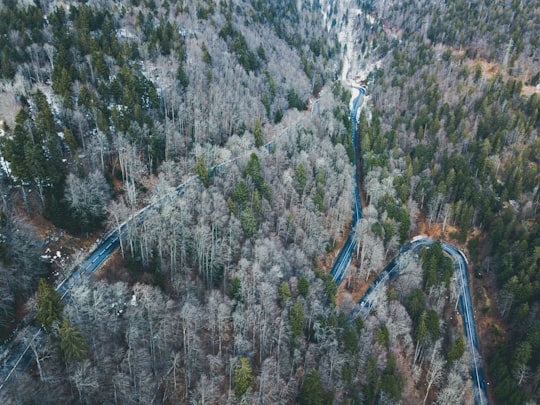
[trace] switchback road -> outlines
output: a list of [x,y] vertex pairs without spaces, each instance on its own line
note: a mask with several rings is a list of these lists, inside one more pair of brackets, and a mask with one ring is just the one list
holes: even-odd
[[[442,248],[451,258],[454,264],[456,285],[459,296],[459,309],[463,318],[467,347],[469,353],[471,374],[473,382],[476,403],[483,405],[488,403],[484,379],[482,363],[480,355],[467,274],[467,261],[464,254],[460,250],[446,242],[442,242]],[[406,263],[406,254],[418,254],[421,249],[431,246],[435,241],[428,238],[418,237],[402,246],[398,254],[379,274],[369,287],[365,294],[351,312],[350,318],[360,316],[367,317],[371,309],[384,290],[384,285],[390,280],[397,277]],[[355,167],[355,184],[352,225],[345,244],[341,250],[333,267],[331,273],[336,284],[341,284],[351,260],[356,244],[356,224],[362,217],[362,210]],[[357,111],[362,105],[366,92],[364,87],[355,87],[359,92],[358,96],[352,101],[351,118],[353,123],[352,138],[355,151],[357,139],[356,126]]]

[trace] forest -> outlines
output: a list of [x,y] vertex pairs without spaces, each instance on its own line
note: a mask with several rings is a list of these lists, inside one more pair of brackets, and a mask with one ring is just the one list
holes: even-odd
[[[43,327],[45,339],[32,347],[33,365],[14,374],[0,390],[5,403],[193,403],[200,404],[253,403],[345,404],[474,403],[474,393],[451,261],[439,244],[401,259],[402,274],[386,286],[369,316],[353,318],[352,309],[378,273],[413,236],[421,234],[456,244],[468,256],[472,296],[490,404],[532,404],[540,400],[540,136],[540,58],[538,40],[540,9],[532,2],[501,0],[440,1],[316,0],[301,2],[266,0],[147,0],[29,1],[0,0],[0,28],[0,331],[3,354],[27,323]],[[157,207],[138,221],[129,221],[118,250],[101,269],[72,288],[64,301],[54,287],[71,274],[104,236],[151,203]],[[350,229],[355,177],[362,194],[364,217],[356,223],[357,249],[343,284],[336,286],[329,272]],[[361,83],[369,88],[355,123],[350,120],[352,87]],[[353,124],[357,129],[358,145],[351,141]],[[182,184],[186,185],[180,197],[174,191]]]

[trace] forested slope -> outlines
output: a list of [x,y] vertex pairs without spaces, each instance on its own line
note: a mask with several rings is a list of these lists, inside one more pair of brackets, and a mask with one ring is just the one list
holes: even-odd
[[[359,18],[357,27],[364,40],[374,44],[363,56],[380,60],[382,68],[372,77],[371,98],[374,108],[361,122],[364,183],[368,199],[387,211],[388,197],[413,214],[419,208],[423,214],[418,218],[468,247],[475,274],[475,298],[481,325],[481,338],[490,357],[488,370],[495,403],[520,403],[537,398],[540,366],[538,333],[540,288],[539,254],[540,246],[538,218],[539,210],[540,102],[539,79],[540,65],[537,42],[540,21],[537,3],[493,1],[443,2],[374,2],[362,3],[365,10],[378,18],[378,23],[371,25]],[[389,192],[380,186],[386,182],[394,186]]]
[[[79,235],[117,225],[143,206],[159,198],[192,175],[198,176],[182,196],[128,230],[119,258],[110,265],[102,281],[86,280],[63,305],[46,282],[40,282],[34,306],[29,307],[48,334],[42,346],[32,348],[37,366],[12,377],[1,393],[20,403],[83,402],[87,403],[286,402],[314,394],[331,396],[334,385],[334,353],[345,326],[343,318],[338,326],[334,309],[335,287],[330,278],[316,268],[316,260],[339,239],[351,214],[352,176],[348,91],[330,82],[336,73],[339,48],[329,34],[320,30],[322,15],[317,7],[265,2],[196,3],[128,2],[18,4],[5,1],[2,6],[2,57],[2,97],[16,104],[17,114],[5,107],[1,154],[4,158],[6,266],[1,280],[8,280],[8,264],[21,242],[9,230],[13,221],[41,214],[57,226]],[[6,320],[16,309],[16,299],[30,295],[45,272],[14,258],[24,289],[14,282],[2,284],[7,296],[2,302]],[[314,118],[307,111],[309,99],[326,84]],[[209,170],[213,165],[233,159],[220,174]],[[309,370],[308,387],[300,391]]]
[[[403,262],[403,275],[391,283],[366,321],[346,319],[356,296],[414,232],[434,232],[467,248],[475,274],[474,301],[483,326],[480,339],[490,357],[488,375],[495,403],[523,403],[536,398],[539,379],[538,299],[539,229],[539,116],[538,7],[522,2],[487,1],[445,2],[344,1],[340,2],[223,1],[19,2],[3,0],[0,11],[0,35],[2,194],[1,320],[7,327],[18,311],[35,313],[48,332],[44,345],[32,348],[37,365],[14,376],[0,394],[18,403],[421,403],[471,403],[473,397],[450,263],[438,245]],[[76,237],[93,239],[195,175],[185,193],[139,223],[132,222],[117,254],[102,273],[81,283],[68,302],[61,305],[47,283],[37,281],[55,271],[70,271],[39,261],[43,242],[35,228],[39,216]],[[356,77],[370,86],[358,123],[361,183],[367,205],[357,226],[358,248],[345,285],[337,288],[326,273],[349,226],[354,181],[348,84]],[[36,299],[24,308],[22,303],[37,290]],[[309,110],[315,97],[320,99],[312,115]],[[219,172],[210,168],[229,161]]]

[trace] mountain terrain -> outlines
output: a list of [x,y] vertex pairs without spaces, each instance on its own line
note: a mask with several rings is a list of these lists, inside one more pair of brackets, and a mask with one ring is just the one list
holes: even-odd
[[[540,365],[540,168],[540,56],[539,52],[540,12],[537,2],[498,0],[441,1],[315,0],[311,1],[235,0],[1,1],[0,6],[0,193],[0,327],[5,355],[27,326],[42,326],[44,339],[29,346],[33,364],[15,370],[0,391],[5,403],[159,403],[440,404],[477,403],[470,370],[472,359],[481,363],[489,404],[531,404],[539,401]],[[439,243],[400,259],[401,275],[387,283],[367,317],[352,317],[356,304],[380,271],[417,234],[449,242],[465,251],[481,356],[473,359],[467,349],[453,265]],[[98,271],[77,281],[63,301],[55,290],[114,229],[122,229],[118,248]],[[344,280],[337,286],[329,272],[351,229],[354,189],[359,186],[364,216],[354,224],[356,248]],[[365,89],[354,123],[349,117],[359,86]]]

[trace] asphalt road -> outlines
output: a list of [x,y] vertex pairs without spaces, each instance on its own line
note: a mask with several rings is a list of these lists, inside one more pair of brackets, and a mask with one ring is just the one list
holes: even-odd
[[[483,375],[482,363],[479,356],[478,343],[467,276],[467,263],[464,254],[451,245],[443,242],[443,249],[452,257],[456,271],[456,281],[460,292],[459,305],[464,321],[467,344],[471,360],[471,374],[473,378],[477,403],[487,404]],[[157,208],[176,196],[182,195],[189,182],[196,177],[192,177],[185,183],[178,186],[173,194],[165,196],[155,203],[144,208],[106,235],[99,245],[90,255],[83,264],[56,288],[62,298],[69,297],[69,288],[95,272],[120,244],[120,239],[125,236],[129,221],[135,221],[138,226],[150,211]],[[0,357],[4,359],[0,374],[0,391],[15,371],[27,369],[33,361],[31,345],[38,345],[43,336],[42,330],[34,326],[28,326],[19,332],[19,337],[1,348]],[[410,251],[417,253],[423,248],[435,243],[430,239],[418,239],[401,247],[399,255],[382,270],[352,312],[351,316],[367,316],[383,286],[389,280],[398,276],[401,268],[399,256]],[[356,246],[356,223],[363,217],[355,166],[355,181],[351,231],[331,271],[334,281],[339,285],[346,273]],[[352,139],[356,146],[356,123],[358,107],[362,105],[366,89],[358,86],[359,95],[353,100],[353,106],[350,117],[353,123]],[[239,158],[235,158],[211,168],[211,176],[221,172],[227,165]],[[270,151],[274,142],[273,140],[264,147]]]
[[[125,239],[129,226],[142,224],[145,217],[155,210],[182,195],[191,182],[197,179],[197,176],[192,176],[184,183],[177,186],[173,192],[165,195],[155,202],[134,213],[131,217],[104,236],[102,240],[96,242],[97,246],[86,260],[68,277],[56,286],[56,290],[64,300],[69,299],[69,292],[72,286],[76,285],[96,271],[116,249],[120,246],[121,240]],[[5,384],[16,371],[25,371],[33,362],[32,345],[38,346],[43,338],[43,331],[39,327],[30,325],[31,320],[27,319],[20,323],[25,322],[29,325],[19,327],[12,338],[0,346],[0,391],[4,388]],[[211,177],[222,172],[226,167],[245,156],[239,156],[221,163],[209,169],[209,173]],[[264,145],[265,150],[270,153],[274,147],[278,138],[288,133],[287,126],[275,139]]]
[[[458,307],[463,319],[467,348],[469,353],[470,367],[475,395],[475,403],[484,405],[488,403],[483,370],[479,349],[477,336],[467,274],[467,261],[463,253],[455,247],[445,242],[441,242],[442,248],[453,260],[455,271],[455,280],[459,297]],[[407,263],[406,254],[417,255],[423,248],[427,248],[436,242],[432,239],[417,237],[412,242],[404,244],[399,253],[388,265],[383,268],[377,277],[372,283],[364,295],[350,313],[349,318],[351,320],[359,316],[366,318],[384,292],[384,287],[389,280],[396,278]]]
[[[188,184],[196,177],[192,178],[175,188],[175,192],[165,196],[137,212],[105,236],[102,241],[97,240],[98,245],[84,262],[67,278],[57,285],[56,290],[64,300],[69,299],[69,292],[71,287],[81,282],[81,280],[88,277],[99,268],[112,253],[119,247],[121,238],[125,238],[130,222],[135,221],[135,226],[140,225],[148,214],[174,198],[183,194]],[[17,331],[16,337],[0,347],[0,360],[2,364],[0,371],[0,391],[4,388],[5,383],[11,378],[15,371],[25,371],[33,362],[32,345],[38,346],[43,338],[43,332],[40,327],[29,325]],[[215,167],[220,170],[223,164]]]
[[[361,219],[363,214],[358,186],[357,172],[355,163],[354,168],[354,198],[351,227],[345,244],[340,252],[334,265],[331,271],[331,274],[335,283],[339,285],[345,276],[347,269],[352,259],[352,253],[354,252],[356,245],[356,225],[359,219]],[[366,90],[364,87],[355,87],[359,92],[358,96],[353,100],[350,118],[353,123],[352,130],[352,137],[354,148],[354,162],[357,162],[356,155],[356,132],[357,110],[362,106]]]
[[[469,353],[471,372],[475,395],[476,404],[487,404],[487,396],[481,359],[480,355],[467,274],[467,260],[461,251],[448,243],[442,242],[443,250],[453,259],[457,289],[459,296],[459,309],[463,318],[467,347]],[[350,316],[351,320],[358,316],[367,317],[372,307],[384,291],[384,285],[390,280],[398,276],[405,264],[403,259],[407,253],[418,254],[421,249],[431,246],[435,241],[428,238],[418,237],[402,246],[399,253],[379,274],[369,287],[365,294],[351,312]],[[331,272],[333,279],[337,285],[341,284],[352,258],[356,245],[356,224],[362,217],[362,210],[355,167],[355,179],[353,214],[352,225],[345,244],[339,254]],[[356,155],[357,134],[356,129],[357,111],[362,105],[366,91],[364,87],[356,87],[359,92],[358,96],[352,101],[351,119],[353,123],[352,138]]]

